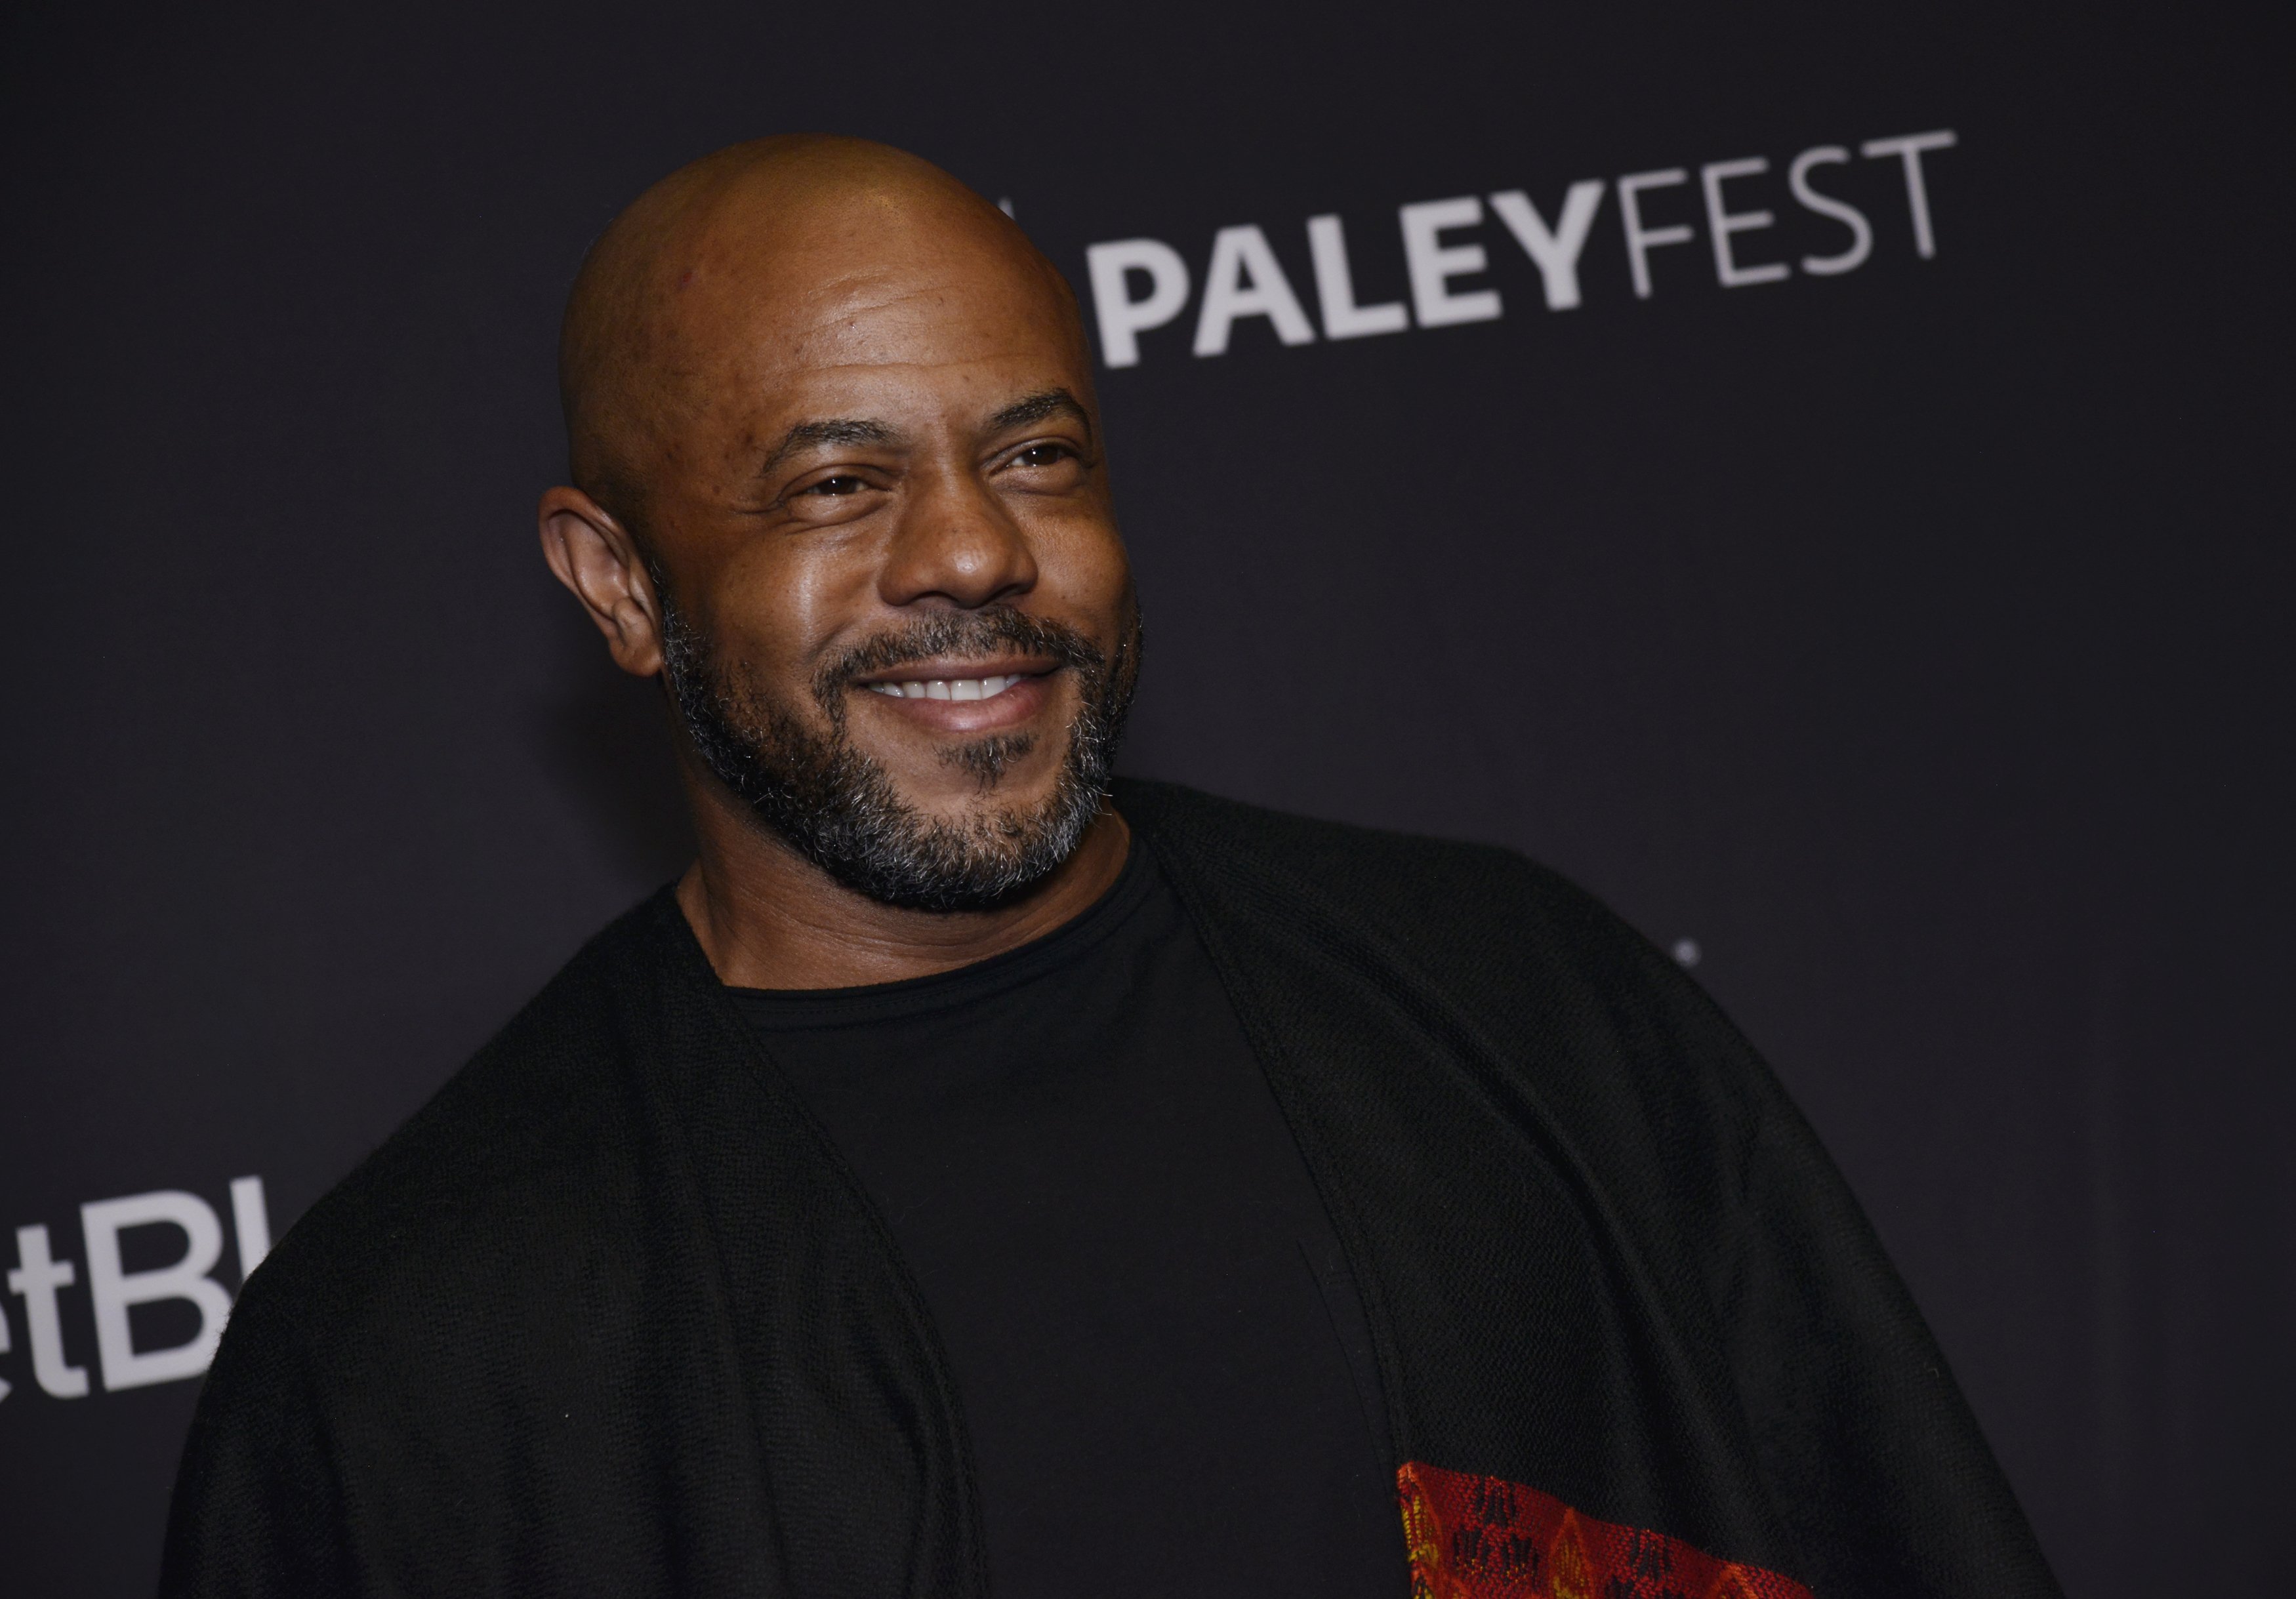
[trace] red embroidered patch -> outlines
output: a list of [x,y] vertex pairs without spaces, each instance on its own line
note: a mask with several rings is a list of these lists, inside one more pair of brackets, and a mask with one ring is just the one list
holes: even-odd
[[1493,1477],[1460,1473],[1412,1461],[1398,1470],[1398,1491],[1409,1551],[1413,1599],[1813,1599],[1807,1587],[1766,1570],[1726,1562],[1664,1534],[1597,1521],[1532,1488]]

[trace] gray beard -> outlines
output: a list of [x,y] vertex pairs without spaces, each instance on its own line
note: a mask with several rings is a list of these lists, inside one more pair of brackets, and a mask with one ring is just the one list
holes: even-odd
[[[1007,903],[1046,877],[1074,851],[1105,800],[1117,748],[1137,675],[1141,636],[1136,622],[1111,658],[1074,629],[1004,608],[936,613],[882,634],[822,667],[809,690],[829,728],[825,734],[767,695],[740,668],[728,668],[658,587],[663,608],[664,679],[690,741],[705,766],[776,834],[840,883],[886,905],[939,912],[979,911]],[[851,744],[846,699],[857,676],[942,654],[980,655],[1008,649],[1051,656],[1076,676],[1081,698],[1053,792],[1038,805],[996,805],[958,822],[931,817],[903,801],[885,768]],[[955,745],[942,758],[972,775],[983,794],[992,794],[1013,763],[1034,750],[1035,734],[1001,734]]]

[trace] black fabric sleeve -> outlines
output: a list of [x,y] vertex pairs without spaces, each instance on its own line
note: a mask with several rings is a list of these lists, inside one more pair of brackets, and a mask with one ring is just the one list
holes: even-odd
[[1735,1056],[1730,1074],[1755,1103],[1756,1119],[1739,1209],[1714,1259],[1728,1265],[1710,1279],[1731,1368],[1746,1406],[1772,1498],[1803,1550],[1811,1588],[1819,1595],[1988,1595],[1989,1599],[2053,1599],[2060,1594],[2025,1518],[1926,1324],[1848,1185],[1767,1068],[1718,1015],[1710,1046]]
[[[1800,1555],[1795,1575],[1822,1599],[2060,1599],[2061,1593],[2022,1512],[1926,1323],[1850,1187],[1775,1073],[1715,1002],[1671,960],[1590,896],[1544,869],[1514,863],[1509,939],[1534,947],[1553,940],[1553,963],[1569,965],[1612,1019],[1613,1050],[1571,1118],[1641,1234],[1640,1249],[1673,1300],[1678,1329],[1718,1341],[1770,1504]],[[1629,1113],[1650,1125],[1652,1163],[1621,1129]],[[1554,1067],[1526,1059],[1526,1079],[1554,1077]],[[1615,1070],[1628,1079],[1606,1089],[1598,1078]],[[1700,1303],[1679,1292],[1695,1282]]]
[[201,1392],[172,1497],[160,1588],[162,1599],[285,1599],[294,1596],[348,1595],[359,1591],[338,1478],[316,1385],[296,1329],[267,1316],[260,1270],[248,1284]]
[[1518,927],[1549,926],[1617,1022],[1620,1064],[1636,1080],[1631,1096],[1657,1129],[1658,1168],[1644,1172],[1620,1155],[1633,1142],[1619,1136],[1588,1141],[1605,1154],[1616,1186],[1656,1194],[1664,1210],[1644,1211],[1644,1249],[1666,1279],[1699,1283],[1702,1306],[1675,1295],[1679,1325],[1707,1328],[1720,1345],[1767,1495],[1800,1557],[1795,1575],[1822,1599],[2058,1598],[2061,1593],[2030,1526],[1920,1311],[1846,1180],[1769,1066],[1710,996],[1671,960],[1589,896],[1543,869],[1517,866]]

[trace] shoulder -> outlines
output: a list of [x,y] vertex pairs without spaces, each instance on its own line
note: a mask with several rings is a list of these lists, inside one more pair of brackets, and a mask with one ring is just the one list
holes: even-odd
[[1119,787],[1118,806],[1166,855],[1184,855],[1188,867],[1226,877],[1264,879],[1274,899],[1292,898],[1303,913],[1317,908],[1385,936],[1444,970],[1471,973],[1493,964],[1517,964],[1526,956],[1614,981],[1672,983],[1675,966],[1594,896],[1561,874],[1509,849],[1316,819],[1227,800],[1172,784],[1135,782]]
[[637,1185],[638,1114],[628,1060],[644,1020],[631,1015],[644,986],[629,969],[647,957],[656,907],[650,901],[601,932],[413,1116],[291,1226],[246,1285],[227,1332],[226,1346],[291,1338],[320,1362],[372,1357],[382,1345],[422,1341],[430,1326],[550,1313],[549,1302],[598,1264],[566,1258],[611,1242]]
[[[652,904],[628,914],[594,940],[420,1111],[291,1226],[242,1288],[198,1401],[171,1516],[167,1592],[241,1591],[248,1568],[278,1578],[265,1592],[340,1592],[348,1562],[391,1591],[464,1592],[500,1586],[484,1569],[532,1502],[587,1492],[603,1527],[612,1506],[634,1503],[645,1461],[628,1451],[627,1421],[658,1393],[665,1337],[650,1331],[678,1305],[663,1289],[698,1281],[696,1229],[679,1215],[662,1226],[665,1183],[645,1059],[660,1055],[660,964],[672,931]],[[649,1278],[664,1238],[683,1252]]]
[[1248,923],[1255,947],[1296,978],[1315,964],[1341,971],[1386,996],[1421,1026],[1451,1030],[1573,1122],[1669,1124],[1688,1136],[1739,1149],[1784,1103],[1773,1077],[1733,1024],[1678,965],[1592,894],[1513,850],[1299,817],[1158,783],[1119,788],[1117,800],[1193,896],[1200,922]]

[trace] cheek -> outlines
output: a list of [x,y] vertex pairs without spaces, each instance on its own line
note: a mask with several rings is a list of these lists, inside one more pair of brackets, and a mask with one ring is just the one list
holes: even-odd
[[794,539],[776,547],[765,548],[728,564],[717,586],[717,633],[725,648],[738,652],[756,668],[777,680],[809,678],[823,652],[865,604],[873,584],[867,562],[823,539],[809,545]]
[[1094,636],[1111,640],[1121,632],[1130,608],[1131,574],[1123,542],[1111,523],[1100,517],[1078,517],[1047,529],[1039,545],[1040,588],[1077,614]]

